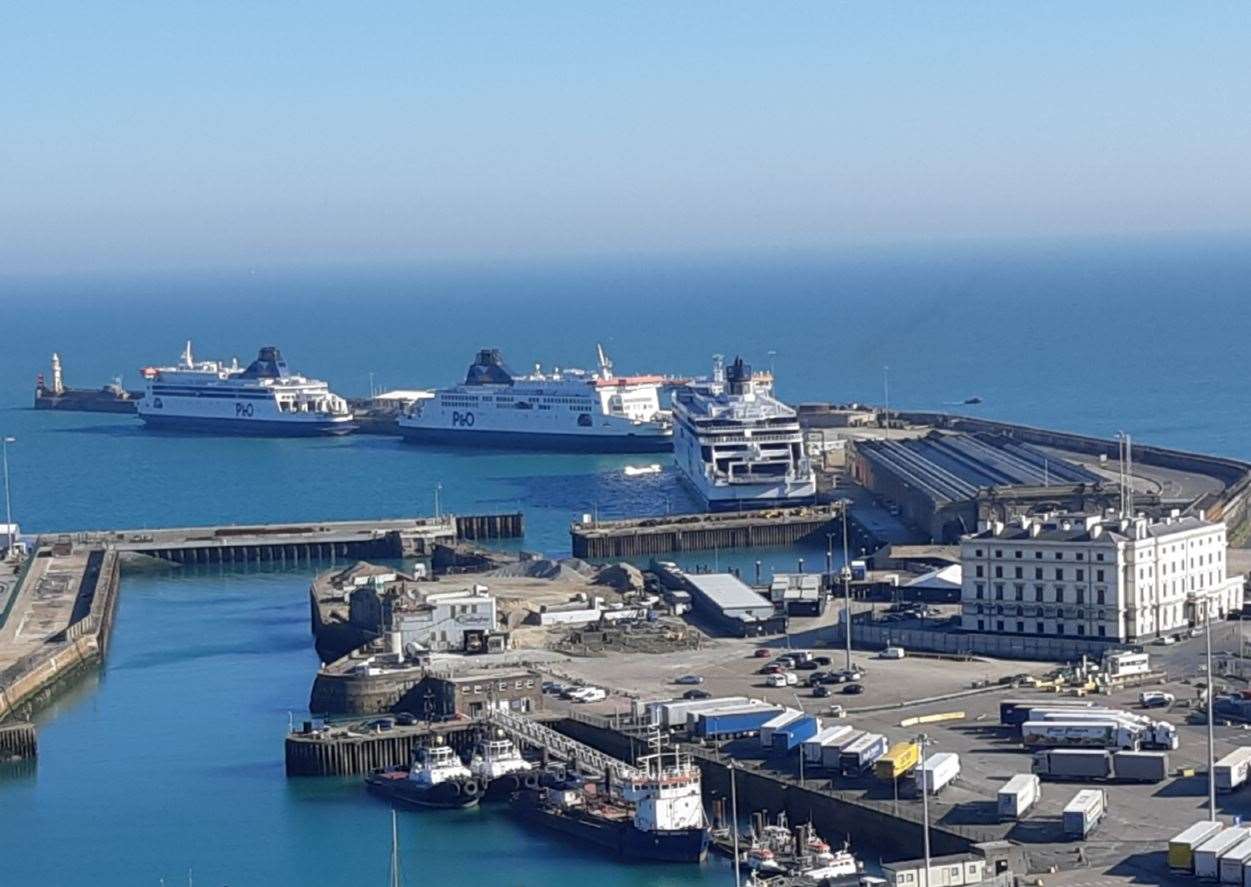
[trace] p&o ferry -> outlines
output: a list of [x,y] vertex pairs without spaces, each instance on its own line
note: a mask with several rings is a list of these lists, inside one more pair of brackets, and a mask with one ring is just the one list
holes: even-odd
[[290,372],[278,347],[262,346],[256,359],[245,369],[215,361],[195,361],[189,340],[177,366],[143,368],[146,388],[138,404],[138,414],[147,425],[156,428],[236,434],[291,436],[342,434],[353,431],[353,416],[344,398],[332,393],[325,382]]
[[404,439],[415,442],[598,452],[660,452],[672,449],[672,427],[666,412],[661,408],[659,391],[666,380],[660,376],[616,376],[602,347],[598,347],[599,369],[595,374],[581,369],[557,369],[544,374],[538,366],[532,374],[517,374],[508,369],[498,349],[480,349],[462,385],[436,390],[434,397],[418,403],[397,422]]

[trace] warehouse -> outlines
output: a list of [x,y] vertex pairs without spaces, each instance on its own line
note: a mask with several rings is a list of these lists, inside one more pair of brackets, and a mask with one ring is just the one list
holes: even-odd
[[785,613],[779,613],[771,602],[753,590],[734,575],[727,573],[706,573],[702,574],[682,574],[692,598],[695,612],[709,622],[717,629],[733,636],[743,637],[785,633],[787,624]]
[[986,503],[991,499],[997,507],[1010,507],[1015,498],[1028,510],[1100,510],[1111,502],[1103,487],[1103,478],[1091,471],[1027,443],[1023,443],[1005,435],[932,432],[923,437],[901,440],[856,440],[850,462],[853,479],[871,491],[899,505],[904,519],[942,543],[954,543],[963,535],[976,530]]

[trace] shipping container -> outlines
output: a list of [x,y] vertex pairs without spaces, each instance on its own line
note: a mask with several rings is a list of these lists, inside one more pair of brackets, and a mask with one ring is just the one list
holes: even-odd
[[1251,837],[1245,837],[1241,842],[1222,855],[1219,862],[1219,878],[1222,884],[1244,885],[1244,869],[1251,861]]
[[763,723],[760,728],[759,737],[761,746],[766,749],[771,749],[773,742],[773,734],[775,730],[779,729],[804,716],[803,712],[797,709],[787,708],[780,713]]
[[1235,827],[1224,830],[1213,835],[1194,848],[1194,874],[1201,879],[1218,880],[1220,872],[1219,863],[1222,856],[1247,839],[1251,831],[1246,828]]
[[1222,823],[1206,820],[1197,822],[1172,838],[1168,843],[1167,860],[1169,868],[1180,871],[1193,872],[1195,848],[1223,829]]
[[821,766],[825,769],[833,771],[841,769],[843,750],[868,734],[864,731],[852,729],[852,731],[841,736],[837,739],[823,744],[822,749]]
[[997,795],[998,813],[1000,820],[1019,819],[1034,804],[1041,798],[1039,776],[1032,774],[1019,774],[1014,776],[999,790]]
[[960,760],[958,754],[950,752],[939,752],[928,757],[916,770],[915,779],[918,791],[926,790],[932,795],[938,793],[955,779],[960,774]]
[[820,766],[822,762],[822,746],[833,742],[853,732],[853,726],[845,724],[834,726],[826,727],[802,743],[802,753],[805,759],[805,764],[816,766]]
[[671,730],[685,729],[696,713],[724,706],[742,706],[756,701],[744,696],[714,698],[699,700],[675,700],[648,704],[648,710],[652,715],[652,723],[664,729]]
[[1044,701],[1038,698],[1027,700],[1009,700],[1000,702],[1000,724],[1007,726],[1018,726],[1027,721],[1030,708],[1093,708],[1095,702],[1083,699],[1055,698]]
[[782,708],[767,706],[744,706],[736,709],[721,709],[710,712],[699,713],[695,722],[693,732],[696,737],[706,739],[718,739],[734,737],[758,733],[763,724],[781,713]]
[[880,734],[866,733],[841,750],[839,761],[839,768],[844,775],[857,775],[862,773],[866,770],[882,755],[886,752],[888,743],[886,737]]
[[1139,731],[1133,730],[1118,722],[1082,722],[1078,721],[1060,722],[1027,722],[1022,725],[1022,742],[1028,748],[1065,747],[1080,747],[1113,749],[1120,748],[1137,749],[1139,741]]
[[1042,777],[1053,779],[1106,779],[1112,774],[1112,756],[1108,751],[1091,749],[1052,749],[1035,752],[1032,763],[1032,772]]
[[1214,767],[1214,775],[1217,792],[1227,792],[1235,790],[1247,781],[1249,767],[1251,767],[1251,747],[1239,747],[1217,760]]
[[874,774],[877,778],[889,781],[895,781],[901,778],[914,769],[920,761],[920,745],[916,742],[908,741],[893,743],[884,755],[874,762]]
[[1085,838],[1092,832],[1102,818],[1106,809],[1106,793],[1101,789],[1085,789],[1078,792],[1062,811],[1062,824],[1065,835],[1074,838]]
[[1132,782],[1157,783],[1167,778],[1169,770],[1169,758],[1167,752],[1155,751],[1118,751],[1112,754],[1112,766],[1113,776],[1117,781]]
[[772,752],[789,752],[797,747],[806,740],[816,735],[821,727],[821,720],[814,715],[804,714],[801,717],[779,728],[775,728],[772,733]]

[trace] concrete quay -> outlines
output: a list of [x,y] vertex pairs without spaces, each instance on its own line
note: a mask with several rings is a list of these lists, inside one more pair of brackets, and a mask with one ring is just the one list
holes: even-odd
[[524,519],[521,513],[476,515],[270,525],[240,525],[117,531],[76,534],[75,539],[89,545],[102,545],[120,552],[143,554],[178,563],[244,563],[249,562],[294,563],[341,558],[395,558],[431,555],[437,545],[450,545],[461,540],[517,538],[524,533]]
[[573,557],[602,559],[638,557],[680,551],[789,545],[806,538],[823,538],[844,516],[841,502],[827,505],[771,509],[740,513],[680,514],[636,519],[574,523],[570,528]]
[[15,716],[25,717],[46,702],[68,678],[100,662],[106,653],[116,602],[119,578],[119,554],[102,548],[73,547],[60,542],[52,544],[42,536],[14,582],[0,617],[0,722]]

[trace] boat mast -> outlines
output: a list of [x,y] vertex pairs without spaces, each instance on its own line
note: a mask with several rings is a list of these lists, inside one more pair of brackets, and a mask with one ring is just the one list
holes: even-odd
[[389,887],[401,887],[400,868],[399,862],[398,845],[397,815],[394,809],[392,811],[392,828],[391,845],[390,866]]

